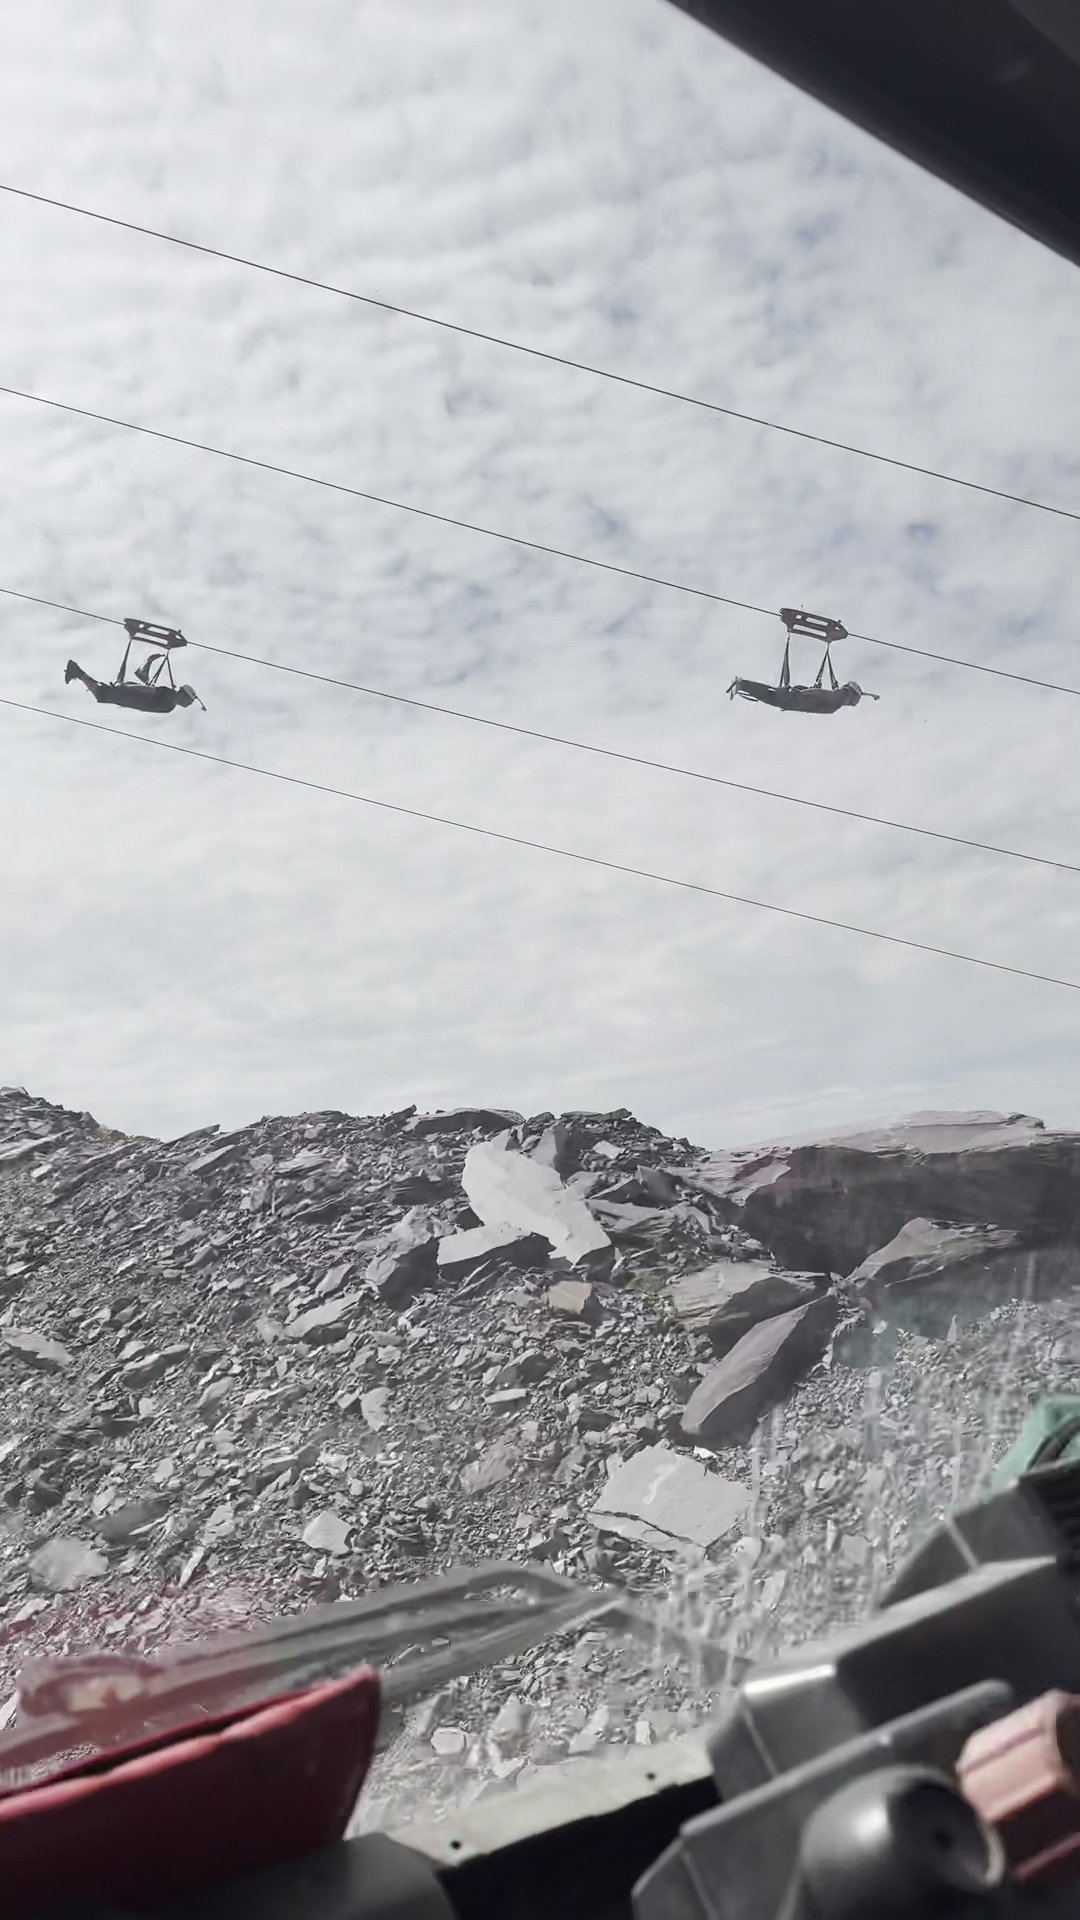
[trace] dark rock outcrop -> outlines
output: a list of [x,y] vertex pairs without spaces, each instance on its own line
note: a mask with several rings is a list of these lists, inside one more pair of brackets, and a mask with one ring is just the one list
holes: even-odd
[[368,1266],[365,1277],[389,1304],[402,1305],[436,1277],[439,1240],[437,1231],[423,1214],[414,1209],[396,1224]]
[[1010,1228],[1027,1244],[1080,1241],[1080,1134],[1047,1131],[1041,1121],[1019,1114],[925,1112],[890,1126],[809,1142],[710,1155],[682,1179],[686,1185],[718,1202],[731,1220],[759,1239],[784,1264],[846,1274],[893,1238],[907,1222],[917,1217]]
[[987,1261],[1016,1250],[1022,1241],[1019,1233],[1009,1228],[943,1224],[925,1219],[910,1219],[888,1243],[872,1254],[849,1276],[849,1284],[873,1299],[895,1289],[912,1291],[947,1278],[958,1278],[964,1271],[985,1269]]

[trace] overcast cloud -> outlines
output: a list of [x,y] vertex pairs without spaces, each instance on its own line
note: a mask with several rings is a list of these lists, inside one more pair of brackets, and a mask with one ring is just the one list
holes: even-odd
[[[658,0],[185,0],[55,0],[46,8],[8,9],[0,33],[0,177],[561,353],[1054,502],[1080,505],[1076,271],[795,92]],[[620,1106],[709,1144],[943,1104],[1021,1107],[1075,1123],[1080,996],[454,832],[2,709],[3,913],[0,923],[0,1076],[123,1128],[166,1133],[310,1107],[372,1111],[482,1099],[527,1110]],[[0,381],[766,606],[800,602],[877,635],[1076,684],[1073,524],[715,416],[0,195]],[[0,397],[0,584],[110,613],[181,623],[189,636],[666,760],[1076,862],[1080,769],[1074,700],[850,641],[839,665],[882,698],[823,722],[727,702],[731,675],[776,670],[783,631],[766,620]],[[1043,972],[1080,979],[1080,879],[589,757],[194,652],[184,662],[209,711],[110,723],[368,795]],[[68,654],[110,677],[122,637],[106,627],[0,600],[0,692],[86,719],[103,717],[62,675]]]

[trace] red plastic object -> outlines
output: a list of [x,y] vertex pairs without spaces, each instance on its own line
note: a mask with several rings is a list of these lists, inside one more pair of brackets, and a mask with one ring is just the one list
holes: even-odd
[[967,1800],[1000,1836],[1012,1878],[1023,1885],[1055,1888],[1080,1878],[1080,1697],[1055,1689],[970,1736],[957,1765],[958,1781]]
[[368,1668],[342,1679],[178,1730],[166,1736],[68,1770],[44,1784],[0,1798],[0,1900],[5,1920],[26,1920],[44,1908],[70,1900],[142,1905],[185,1894],[325,1846],[342,1837],[371,1761],[379,1719],[379,1681]]

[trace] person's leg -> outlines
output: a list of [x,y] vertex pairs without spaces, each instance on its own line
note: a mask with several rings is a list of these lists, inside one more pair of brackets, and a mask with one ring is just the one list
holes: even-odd
[[77,678],[93,696],[98,703],[118,703],[118,696],[122,691],[113,684],[101,682],[85,671],[74,660],[69,660],[65,673],[66,684]]
[[774,706],[784,705],[781,691],[766,684],[742,678],[738,678],[733,684],[734,691],[746,699]]
[[65,683],[69,684],[74,680],[80,681],[94,696],[99,702],[108,696],[102,684],[83,669],[74,660],[69,659],[65,671]]

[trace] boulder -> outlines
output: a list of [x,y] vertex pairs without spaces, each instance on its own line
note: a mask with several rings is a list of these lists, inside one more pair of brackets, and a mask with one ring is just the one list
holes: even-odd
[[450,1198],[457,1192],[458,1182],[456,1177],[448,1172],[432,1173],[422,1168],[406,1173],[389,1188],[389,1197],[395,1202],[406,1207],[433,1203]]
[[45,1591],[56,1592],[72,1590],[91,1580],[102,1577],[108,1570],[107,1558],[88,1543],[79,1539],[59,1537],[49,1541],[32,1555],[29,1562],[29,1573],[32,1586]]
[[352,1275],[355,1262],[349,1258],[334,1264],[318,1284],[315,1291],[318,1298],[325,1299],[340,1292]]
[[56,1133],[19,1140],[0,1146],[0,1167],[9,1166],[17,1166],[29,1160],[37,1153],[61,1140],[63,1135]]
[[548,1241],[554,1255],[572,1266],[612,1263],[613,1248],[606,1232],[594,1219],[584,1201],[566,1186],[554,1168],[508,1147],[505,1134],[494,1140],[477,1143],[467,1154],[462,1180],[465,1193],[477,1217],[486,1226],[508,1230],[511,1234],[538,1233]]
[[660,1168],[638,1164],[635,1174],[635,1181],[644,1199],[656,1205],[666,1206],[678,1201],[681,1193],[680,1185],[674,1177]]
[[188,1175],[199,1177],[223,1168],[234,1160],[239,1152],[240,1144],[239,1138],[235,1137],[223,1145],[219,1145],[190,1162],[185,1170]]
[[361,1296],[354,1292],[336,1297],[308,1310],[286,1324],[284,1330],[286,1337],[303,1342],[308,1345],[320,1345],[330,1343],[342,1337],[345,1330],[344,1324],[352,1315]]
[[213,1381],[203,1390],[197,1402],[197,1411],[204,1424],[213,1427],[224,1415],[224,1403],[229,1397],[233,1384],[227,1376]]
[[427,1114],[417,1114],[407,1122],[405,1132],[421,1137],[451,1132],[470,1131],[482,1131],[488,1134],[499,1134],[522,1124],[522,1116],[514,1112],[477,1107],[463,1107]]
[[661,1445],[647,1447],[613,1469],[588,1517],[596,1529],[663,1551],[678,1551],[690,1547],[706,1550],[738,1524],[750,1503],[747,1488],[725,1480],[700,1463]]
[[971,1268],[984,1268],[988,1260],[1016,1251],[1021,1246],[1021,1236],[1011,1228],[945,1224],[921,1218],[909,1220],[887,1244],[880,1248],[860,1264],[849,1277],[849,1283],[872,1297],[893,1289],[914,1290]]
[[0,1330],[0,1337],[8,1350],[14,1353],[28,1365],[40,1371],[57,1372],[65,1370],[72,1365],[72,1355],[63,1345],[34,1330],[9,1327]]
[[513,1754],[522,1750],[527,1742],[534,1709],[518,1695],[512,1694],[502,1704],[490,1725],[488,1738],[505,1753]]
[[332,1157],[323,1149],[312,1147],[302,1149],[295,1155],[277,1165],[276,1171],[279,1176],[292,1178],[306,1176],[332,1164]]
[[490,1377],[485,1374],[485,1384],[494,1389],[525,1384],[535,1384],[546,1377],[558,1363],[557,1355],[542,1352],[536,1346],[524,1349],[507,1361],[493,1370]]
[[304,1544],[315,1552],[336,1557],[344,1554],[347,1550],[352,1528],[351,1522],[332,1509],[325,1509],[315,1515],[304,1527],[302,1537]]
[[368,1265],[365,1277],[391,1306],[404,1305],[426,1285],[432,1284],[437,1277],[438,1236],[424,1214],[413,1208],[394,1228]]
[[547,1290],[547,1306],[552,1312],[567,1318],[584,1320],[594,1324],[600,1319],[600,1304],[596,1291],[588,1282],[569,1280],[560,1281]]
[[517,1469],[521,1459],[520,1449],[511,1438],[503,1436],[494,1441],[474,1460],[466,1464],[459,1475],[459,1483],[464,1493],[473,1494],[484,1492],[506,1480]]
[[893,1125],[823,1139],[710,1155],[692,1167],[670,1169],[688,1187],[717,1201],[723,1214],[762,1242],[782,1264],[847,1274],[915,1218],[981,1225],[987,1222],[1014,1230],[1026,1244],[1075,1243],[1080,1236],[1080,1134],[1047,1131],[1041,1121],[1019,1114],[920,1112]]
[[788,1273],[762,1261],[721,1259],[698,1271],[677,1277],[670,1282],[669,1296],[673,1311],[690,1332],[707,1334],[718,1349],[726,1351],[755,1324],[776,1314],[791,1311],[819,1295],[824,1283],[818,1276]]
[[231,1502],[226,1501],[218,1504],[211,1512],[201,1528],[200,1539],[203,1545],[208,1548],[216,1547],[232,1537],[236,1530],[236,1510]]
[[834,1296],[825,1294],[793,1310],[764,1320],[745,1334],[717,1365],[708,1370],[688,1400],[680,1421],[686,1438],[710,1446],[726,1445],[746,1435],[763,1412],[786,1393],[823,1354],[839,1314]]
[[97,1533],[111,1545],[125,1544],[147,1533],[160,1521],[169,1504],[168,1498],[153,1498],[129,1502],[118,1509],[101,1517],[97,1522]]
[[514,1233],[505,1228],[480,1225],[445,1237],[438,1243],[437,1268],[440,1277],[452,1281],[464,1279],[488,1260],[495,1259],[521,1269],[535,1268],[546,1263],[549,1252],[549,1243],[543,1235],[532,1233]]
[[545,1128],[539,1140],[531,1150],[531,1157],[541,1164],[551,1167],[561,1176],[574,1169],[574,1139],[569,1128],[558,1121]]
[[464,1729],[453,1727],[441,1727],[434,1730],[430,1737],[430,1745],[440,1759],[462,1758],[465,1754],[468,1746],[468,1736]]
[[188,1358],[190,1351],[188,1346],[179,1344],[170,1348],[152,1351],[130,1362],[122,1368],[119,1377],[120,1384],[127,1392],[140,1393],[163,1377],[174,1367]]
[[360,1399],[361,1414],[369,1428],[375,1431],[382,1431],[388,1422],[389,1389],[384,1386],[379,1386],[362,1393]]
[[589,1199],[589,1209],[613,1240],[647,1244],[664,1231],[670,1221],[667,1209],[643,1206],[632,1202],[614,1202],[602,1195]]

